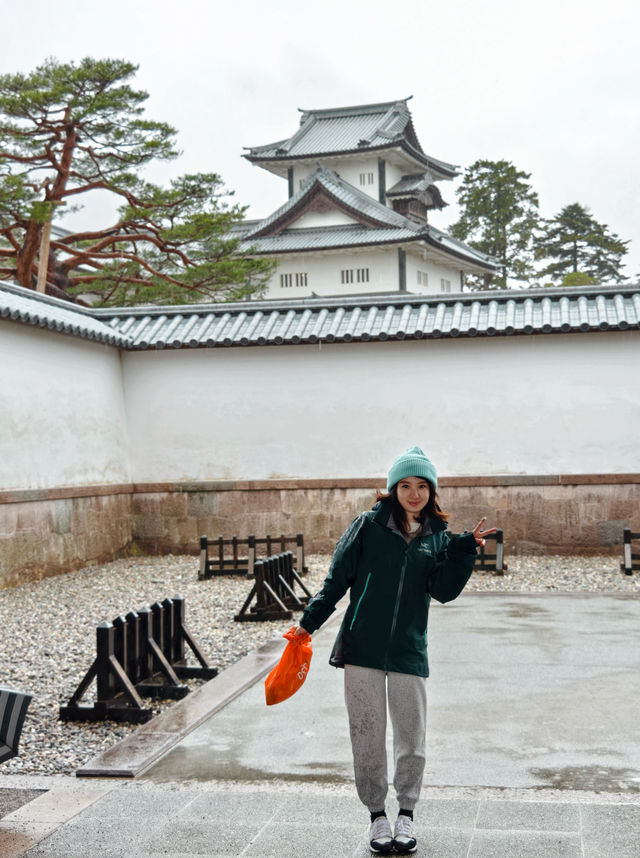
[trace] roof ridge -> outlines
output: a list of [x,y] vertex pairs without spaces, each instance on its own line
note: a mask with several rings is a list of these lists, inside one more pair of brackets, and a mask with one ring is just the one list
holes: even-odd
[[[317,181],[324,186],[326,190],[335,195],[335,185],[348,197],[355,198],[356,203],[352,203],[351,207],[361,212],[363,216],[372,218],[388,225],[396,227],[404,227],[416,232],[422,231],[422,227],[349,183],[332,170],[319,163],[304,179],[300,188],[281,206],[261,221],[245,235],[245,239],[250,241],[252,237],[259,237],[259,233],[272,224],[276,222],[303,200]],[[358,208],[357,201],[365,205]],[[346,205],[350,205],[347,198]],[[375,216],[376,211],[379,216]]]
[[345,116],[381,112],[384,108],[386,113],[394,107],[401,104],[405,105],[414,96],[409,96],[406,98],[393,101],[379,102],[330,108],[316,109],[307,109],[297,108],[301,114],[301,123],[306,120],[304,118],[311,115],[332,117],[337,116]]
[[240,302],[224,302],[203,304],[163,305],[132,307],[95,308],[91,311],[98,318],[137,315],[156,316],[170,314],[196,314],[206,310],[213,313],[253,312],[260,310],[278,310],[302,307],[319,308],[335,308],[347,306],[371,307],[378,304],[419,305],[469,303],[482,303],[535,300],[541,301],[546,298],[589,297],[600,294],[606,297],[613,297],[618,294],[635,295],[640,299],[640,285],[612,284],[606,286],[545,287],[449,293],[425,293],[361,294],[353,296],[329,296],[247,300]]

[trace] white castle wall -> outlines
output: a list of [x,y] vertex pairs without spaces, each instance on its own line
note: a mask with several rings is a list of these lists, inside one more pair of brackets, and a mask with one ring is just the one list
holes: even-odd
[[[338,251],[315,254],[283,254],[278,261],[278,267],[270,279],[266,296],[270,298],[284,298],[309,297],[314,293],[319,296],[332,295],[365,294],[394,291],[398,289],[398,263],[397,248],[392,246],[376,249],[354,250],[347,253]],[[341,270],[353,270],[353,282],[341,283]],[[369,282],[358,282],[357,269],[369,269]],[[281,278],[282,274],[292,274],[292,286],[281,286]],[[306,287],[299,276],[296,282],[296,274],[306,274]]]
[[640,447],[637,442],[640,406],[636,391],[637,333],[619,333],[411,341],[232,349],[131,352],[124,355],[124,376],[134,481],[365,477],[380,476],[397,453],[413,443],[423,445],[443,475],[640,473]]
[[0,490],[27,489],[128,482],[130,478],[129,453],[120,356],[119,349],[26,325],[1,320],[0,336]]

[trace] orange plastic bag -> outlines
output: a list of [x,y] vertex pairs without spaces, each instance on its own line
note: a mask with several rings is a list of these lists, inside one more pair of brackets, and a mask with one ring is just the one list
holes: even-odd
[[295,625],[282,635],[288,642],[278,663],[270,672],[264,681],[266,704],[271,705],[284,701],[298,691],[304,682],[308,672],[312,655],[311,638],[310,634],[295,635]]

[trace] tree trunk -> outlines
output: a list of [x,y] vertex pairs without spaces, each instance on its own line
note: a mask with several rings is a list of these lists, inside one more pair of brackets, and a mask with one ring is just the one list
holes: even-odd
[[42,225],[34,221],[30,221],[28,225],[22,247],[17,255],[16,274],[16,278],[19,284],[24,287],[33,289],[35,287],[34,278],[34,262],[39,250],[42,230]]

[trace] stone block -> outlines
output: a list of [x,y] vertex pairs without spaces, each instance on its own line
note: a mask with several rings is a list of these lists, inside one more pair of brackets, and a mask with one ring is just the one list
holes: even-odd
[[188,515],[189,494],[176,492],[164,495],[159,504],[159,510],[160,514],[166,517],[183,518]]
[[18,504],[7,503],[0,505],[0,540],[14,535],[17,529],[18,513]]
[[299,514],[307,514],[312,508],[314,503],[313,498],[313,493],[308,490],[293,490],[289,491],[280,491],[281,508],[284,513]]
[[132,508],[135,514],[144,515],[150,515],[157,514],[159,508],[162,502],[168,497],[167,493],[137,493],[133,495],[132,504]]
[[50,527],[53,533],[62,534],[71,532],[73,520],[73,501],[70,499],[59,499],[61,500],[52,501],[49,513],[50,523]]
[[190,494],[187,496],[186,515],[193,518],[202,518],[208,516],[215,516],[218,511],[218,493],[214,492],[199,492]]
[[16,529],[18,533],[26,531],[30,531],[36,533],[42,533],[48,530],[47,524],[48,508],[52,502],[44,501],[38,502],[22,503],[18,504],[17,524]]
[[640,497],[632,499],[623,499],[615,497],[609,499],[606,504],[605,509],[607,520],[623,520],[628,521],[633,518],[638,516],[640,512]]
[[280,492],[275,490],[258,491],[246,492],[246,512],[251,515],[264,512],[269,513],[276,511],[281,512],[281,507]]
[[604,546],[621,546],[623,541],[623,528],[629,525],[626,520],[610,520],[606,521],[599,521],[597,524],[597,544]]
[[188,553],[192,551],[197,551],[199,546],[199,538],[201,534],[200,524],[197,519],[171,519],[166,522],[163,537],[173,546],[172,551],[175,553]]
[[132,536],[137,541],[141,540],[158,539],[163,535],[163,521],[158,514],[152,516],[138,515],[134,517],[134,528]]
[[72,514],[71,531],[76,534],[86,532],[87,527],[86,506],[84,502],[85,498],[74,498],[72,501]]
[[217,515],[226,518],[239,518],[245,515],[247,511],[247,501],[248,493],[237,491],[229,491],[218,493],[218,502]]

